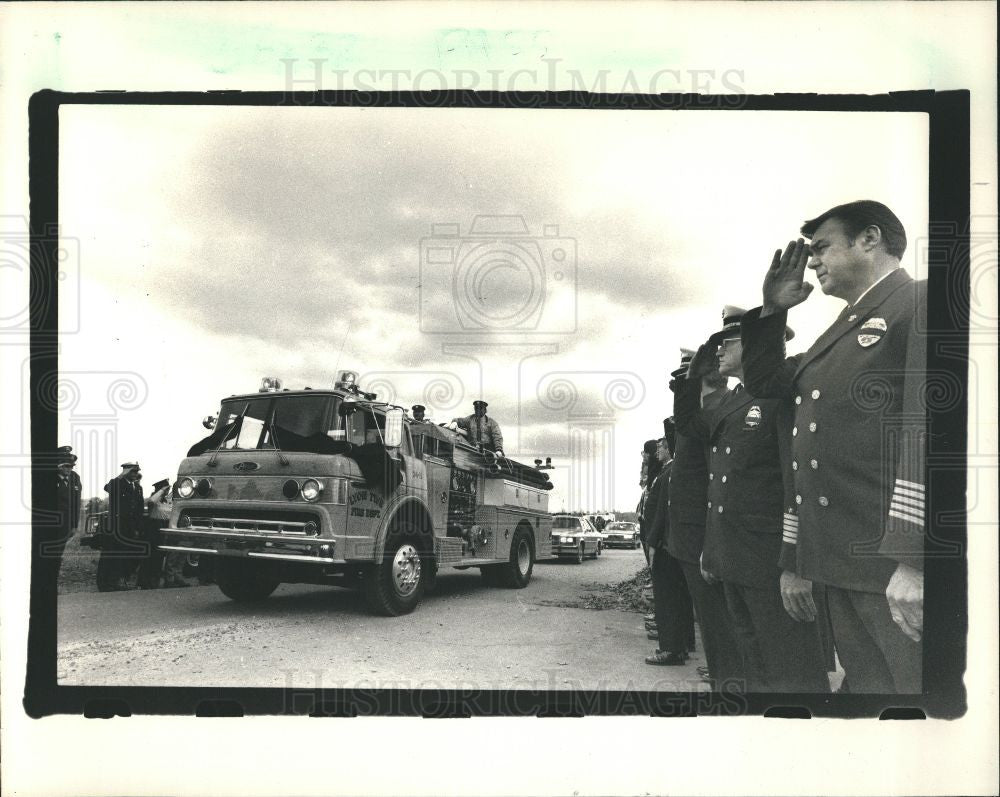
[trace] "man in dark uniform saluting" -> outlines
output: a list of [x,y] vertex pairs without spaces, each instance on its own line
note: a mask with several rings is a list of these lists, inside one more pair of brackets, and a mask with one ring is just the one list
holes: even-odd
[[[759,399],[739,385],[727,392],[706,419],[697,419],[699,389],[678,392],[674,410],[689,419],[686,427],[710,443],[706,531],[701,565],[706,580],[722,580],[727,610],[743,660],[749,692],[826,692],[830,690],[815,622],[797,622],[784,609],[780,591],[778,562],[782,540],[784,487],[782,469],[789,461],[781,449],[791,437],[783,421],[781,399]],[[720,375],[742,377],[740,333],[741,308],[726,307],[722,329],[700,348],[690,366],[688,380],[698,380],[710,370],[704,361],[717,351]]]
[[720,582],[711,584],[702,577],[699,567],[704,542],[708,485],[707,444],[689,429],[695,418],[677,416],[676,395],[680,390],[692,391],[688,403],[689,411],[695,407],[695,397],[701,397],[701,414],[710,413],[718,404],[725,392],[726,379],[719,374],[717,358],[706,359],[706,366],[712,369],[700,378],[688,380],[687,376],[693,352],[683,354],[680,367],[671,373],[670,388],[675,395],[676,448],[669,478],[669,496],[668,501],[669,523],[668,551],[679,563],[689,590],[699,624],[710,682],[718,689],[723,683],[737,684],[745,681],[742,659],[733,634],[726,606],[723,588]]
[[[925,283],[915,283],[899,265],[906,247],[905,229],[893,212],[881,203],[865,200],[835,207],[801,227],[811,246],[799,239],[775,253],[763,285],[763,306],[745,315],[743,322],[744,363],[749,387],[758,394],[794,401],[793,460],[797,520],[786,531],[782,557],[782,591],[788,612],[794,616],[811,610],[810,580],[825,584],[836,647],[852,693],[916,693],[921,687],[926,412],[921,402],[926,376],[925,341],[920,325],[926,310]],[[804,354],[785,359],[781,335],[788,309],[806,300],[813,287],[803,281],[806,264],[816,273],[822,291],[848,303],[841,315]]]
[[98,585],[101,590],[128,589],[130,577],[146,550],[141,541],[145,505],[141,484],[141,472],[137,462],[122,463],[122,472],[103,487],[108,494],[109,516],[112,538],[106,547],[102,548],[98,566]]

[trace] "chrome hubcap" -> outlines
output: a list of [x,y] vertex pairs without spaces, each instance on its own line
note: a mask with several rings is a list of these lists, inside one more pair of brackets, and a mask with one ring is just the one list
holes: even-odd
[[530,563],[530,547],[526,539],[522,539],[519,544],[517,552],[517,556],[518,568],[521,574],[527,573]]
[[401,596],[408,596],[415,590],[420,580],[421,568],[420,556],[416,549],[410,544],[404,544],[397,550],[392,563],[392,578],[396,592]]

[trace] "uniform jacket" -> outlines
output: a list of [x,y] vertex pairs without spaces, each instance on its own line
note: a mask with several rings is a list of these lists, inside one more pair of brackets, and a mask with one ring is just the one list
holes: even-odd
[[470,441],[496,451],[503,450],[503,439],[499,424],[487,415],[479,418],[474,414],[458,419],[457,423],[459,427],[468,431]]
[[70,530],[74,530],[79,522],[82,488],[81,479],[75,471],[70,471],[65,474],[60,471],[57,475],[57,505],[59,513],[61,527]]
[[[708,493],[708,441],[683,426],[677,412],[675,399],[674,415],[676,424],[675,449],[669,488],[669,529],[668,550],[676,559],[691,563],[698,563],[703,549]],[[720,390],[705,396],[702,402],[702,414],[711,412],[721,399],[724,392]]]
[[748,387],[757,394],[780,398],[794,410],[792,449],[793,487],[786,519],[781,565],[809,579],[847,589],[882,593],[899,561],[923,568],[926,411],[922,405],[926,374],[925,333],[921,327],[926,305],[925,283],[915,283],[902,269],[897,269],[875,286],[818,338],[806,353],[785,359],[782,334],[786,313],[760,318],[760,307],[744,315],[742,331],[744,368]]
[[672,467],[672,461],[667,461],[655,478],[646,503],[646,533],[645,542],[650,549],[657,549],[665,546],[668,540],[670,531],[670,522],[668,508],[668,504],[670,492],[670,475]]
[[141,532],[145,505],[141,485],[129,482],[126,478],[116,477],[108,482],[103,489],[109,494],[109,516],[113,530],[124,536],[136,536]]
[[780,400],[756,398],[745,389],[726,391],[715,409],[703,415],[699,414],[700,386],[697,380],[687,380],[676,395],[675,414],[689,431],[708,441],[708,490],[703,558],[704,568],[725,581],[755,587],[777,587],[780,570],[778,566],[781,544],[784,487],[782,467],[789,459],[785,456],[788,413],[782,413]]

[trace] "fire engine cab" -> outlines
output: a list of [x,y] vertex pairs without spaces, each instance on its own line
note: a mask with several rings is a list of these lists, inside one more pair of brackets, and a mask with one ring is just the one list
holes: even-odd
[[553,487],[545,472],[470,445],[462,433],[432,423],[412,421],[402,409],[360,389],[353,372],[343,372],[333,389],[282,390],[280,379],[265,378],[258,392],[223,399],[218,416],[210,416],[203,422],[212,434],[192,446],[179,468],[170,523],[162,533],[161,549],[213,558],[216,581],[224,594],[237,601],[263,600],[283,582],[342,585],[361,589],[372,611],[396,616],[414,610],[442,567],[479,567],[486,584],[523,589],[530,581],[535,560],[551,556],[551,518],[548,512],[548,491]]

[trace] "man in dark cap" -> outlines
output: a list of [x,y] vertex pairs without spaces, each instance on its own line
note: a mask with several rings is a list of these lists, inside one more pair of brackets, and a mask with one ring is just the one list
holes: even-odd
[[55,539],[42,546],[43,557],[52,559],[57,577],[61,566],[62,556],[69,538],[73,535],[79,522],[82,493],[81,479],[74,469],[78,457],[72,453],[72,447],[67,445],[57,449],[56,455],[57,469],[56,480],[58,523]]
[[416,404],[411,407],[413,420],[416,422],[425,422],[425,415],[426,407],[420,404]]
[[[677,417],[675,454],[670,479],[668,551],[680,564],[697,615],[707,667],[701,673],[717,690],[727,684],[745,683],[744,668],[727,610],[722,582],[709,583],[702,577],[699,567],[704,542],[708,493],[708,444],[689,428],[695,418],[689,417],[682,421]],[[671,373],[670,389],[675,394],[682,388],[701,391],[701,412],[696,416],[699,422],[717,406],[725,392],[727,378],[720,376],[716,357],[706,364],[712,369],[703,375],[697,388],[695,382],[688,383],[687,376],[693,352],[682,350],[681,365]]]
[[130,589],[129,579],[147,549],[141,543],[144,503],[141,484],[141,471],[138,462],[125,462],[119,475],[107,483],[104,488],[108,495],[111,538],[102,549],[98,566],[98,586],[102,589]]
[[704,579],[722,581],[727,611],[743,661],[749,692],[828,692],[829,687],[817,623],[796,621],[785,611],[780,590],[778,560],[781,550],[785,490],[783,468],[789,467],[790,415],[788,404],[778,399],[757,399],[739,384],[725,393],[707,418],[699,418],[701,379],[713,370],[712,358],[717,358],[720,376],[742,378],[740,332],[741,308],[726,306],[721,330],[712,335],[692,360],[685,387],[676,394],[675,409],[680,424],[709,442],[709,479],[705,535],[701,563]]
[[[160,530],[168,524],[172,507],[170,492],[170,480],[163,479],[153,484],[153,491],[146,503],[146,514],[143,525],[143,539],[149,545],[148,550],[139,568],[138,583],[141,589],[159,589],[164,567],[164,552],[159,550],[160,538]],[[167,580],[176,582],[178,578],[178,569],[175,565]],[[177,555],[175,551],[169,555],[175,557],[171,564],[176,564]],[[167,583],[167,586],[186,586],[186,582],[183,584]]]
[[[744,365],[749,387],[760,395],[779,397],[795,408],[792,447],[795,510],[784,535],[782,591],[788,613],[796,618],[812,612],[810,582],[824,583],[838,655],[853,693],[918,693],[922,688],[923,561],[925,512],[926,348],[923,321],[926,311],[926,283],[916,283],[899,265],[907,244],[904,226],[886,205],[865,199],[835,207],[802,225],[802,238],[775,252],[763,284],[763,305],[743,318]],[[841,315],[804,354],[785,359],[781,331],[789,309],[807,300],[813,286],[803,281],[806,266],[814,271],[822,291],[847,303]]]
[[473,402],[474,414],[456,420],[458,427],[466,431],[471,442],[487,450],[503,455],[503,438],[499,424],[485,413],[489,404],[485,401],[480,399]]

